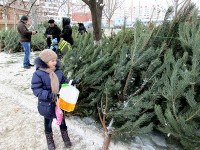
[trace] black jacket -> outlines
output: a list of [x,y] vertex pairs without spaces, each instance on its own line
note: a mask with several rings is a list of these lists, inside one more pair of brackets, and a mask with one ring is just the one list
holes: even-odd
[[82,34],[86,32],[87,32],[85,27],[83,23],[79,23],[79,27],[78,30],[80,34]]
[[64,39],[64,40],[68,42],[72,45],[73,45],[74,41],[73,40],[72,33],[72,29],[70,25],[70,19],[68,18],[63,18],[62,25],[63,23],[63,29],[61,34],[60,37]]
[[[60,41],[60,37],[61,31],[59,27],[55,24],[54,27],[50,27],[50,25],[46,30],[46,31],[44,35],[45,35],[46,38],[47,36],[48,35],[52,35],[54,40],[54,38],[57,38],[58,42]],[[50,48],[51,43],[51,39],[49,38],[47,38],[47,44]]]

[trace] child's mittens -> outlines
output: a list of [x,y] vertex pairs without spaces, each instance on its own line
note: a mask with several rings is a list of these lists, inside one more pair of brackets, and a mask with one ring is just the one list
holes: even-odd
[[52,102],[55,102],[57,100],[58,94],[52,93]]

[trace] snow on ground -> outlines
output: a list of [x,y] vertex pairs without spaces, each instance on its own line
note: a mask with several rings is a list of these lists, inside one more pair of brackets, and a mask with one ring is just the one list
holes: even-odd
[[[43,117],[38,114],[37,107],[37,98],[32,94],[32,90],[30,88],[32,75],[35,70],[35,66],[30,69],[24,69],[22,64],[23,58],[24,53],[7,54],[1,51],[0,56],[0,104],[1,108],[0,119],[1,117],[0,126],[0,150],[46,150],[47,148],[46,139],[44,133]],[[100,150],[103,144],[103,130],[91,118],[87,118],[81,119],[78,117],[66,117],[65,119],[68,127],[69,135],[71,139],[73,146],[68,150]],[[124,144],[120,143],[115,144],[111,141],[109,149],[112,150],[172,150],[176,149],[172,146],[167,145],[165,141],[162,137],[154,135],[149,135],[150,138],[146,138],[136,137],[135,142],[128,146]],[[56,122],[54,119],[53,125],[53,129],[55,145],[57,150],[62,150],[66,149],[62,140],[60,133],[59,128],[56,124]],[[30,58],[32,62],[38,56],[39,52],[32,52]]]

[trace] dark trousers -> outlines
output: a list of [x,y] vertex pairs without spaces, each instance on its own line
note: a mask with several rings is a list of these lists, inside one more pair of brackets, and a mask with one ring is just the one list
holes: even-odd
[[47,38],[47,45],[49,49],[51,45],[51,39],[49,38]]
[[[45,133],[51,133],[52,131],[52,125],[53,119],[50,119],[44,118],[44,121]],[[67,128],[65,121],[65,118],[63,117],[60,127],[61,130],[66,130]]]

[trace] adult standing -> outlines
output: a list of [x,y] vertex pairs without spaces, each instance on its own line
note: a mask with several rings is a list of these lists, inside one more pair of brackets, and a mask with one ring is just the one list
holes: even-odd
[[84,33],[87,33],[87,31],[83,23],[78,23],[79,27],[78,30],[81,35]]
[[30,63],[30,59],[29,61],[30,53],[30,48],[31,36],[36,34],[38,32],[36,31],[29,31],[27,27],[26,26],[27,22],[28,24],[28,17],[24,15],[23,15],[20,20],[20,21],[17,26],[17,29],[20,36],[20,41],[23,47],[24,51],[25,52],[23,65],[25,69],[29,69],[31,66],[35,66],[31,64]]
[[66,41],[70,43],[72,46],[74,42],[72,35],[72,29],[70,25],[70,19],[68,18],[63,18],[62,22],[63,28],[62,32],[60,36],[62,38]]
[[61,31],[60,28],[54,23],[56,22],[52,19],[51,19],[48,21],[49,25],[46,30],[45,34],[44,34],[47,39],[47,44],[50,49],[50,47],[52,42],[51,39],[52,37],[52,39],[57,38],[59,44]]

